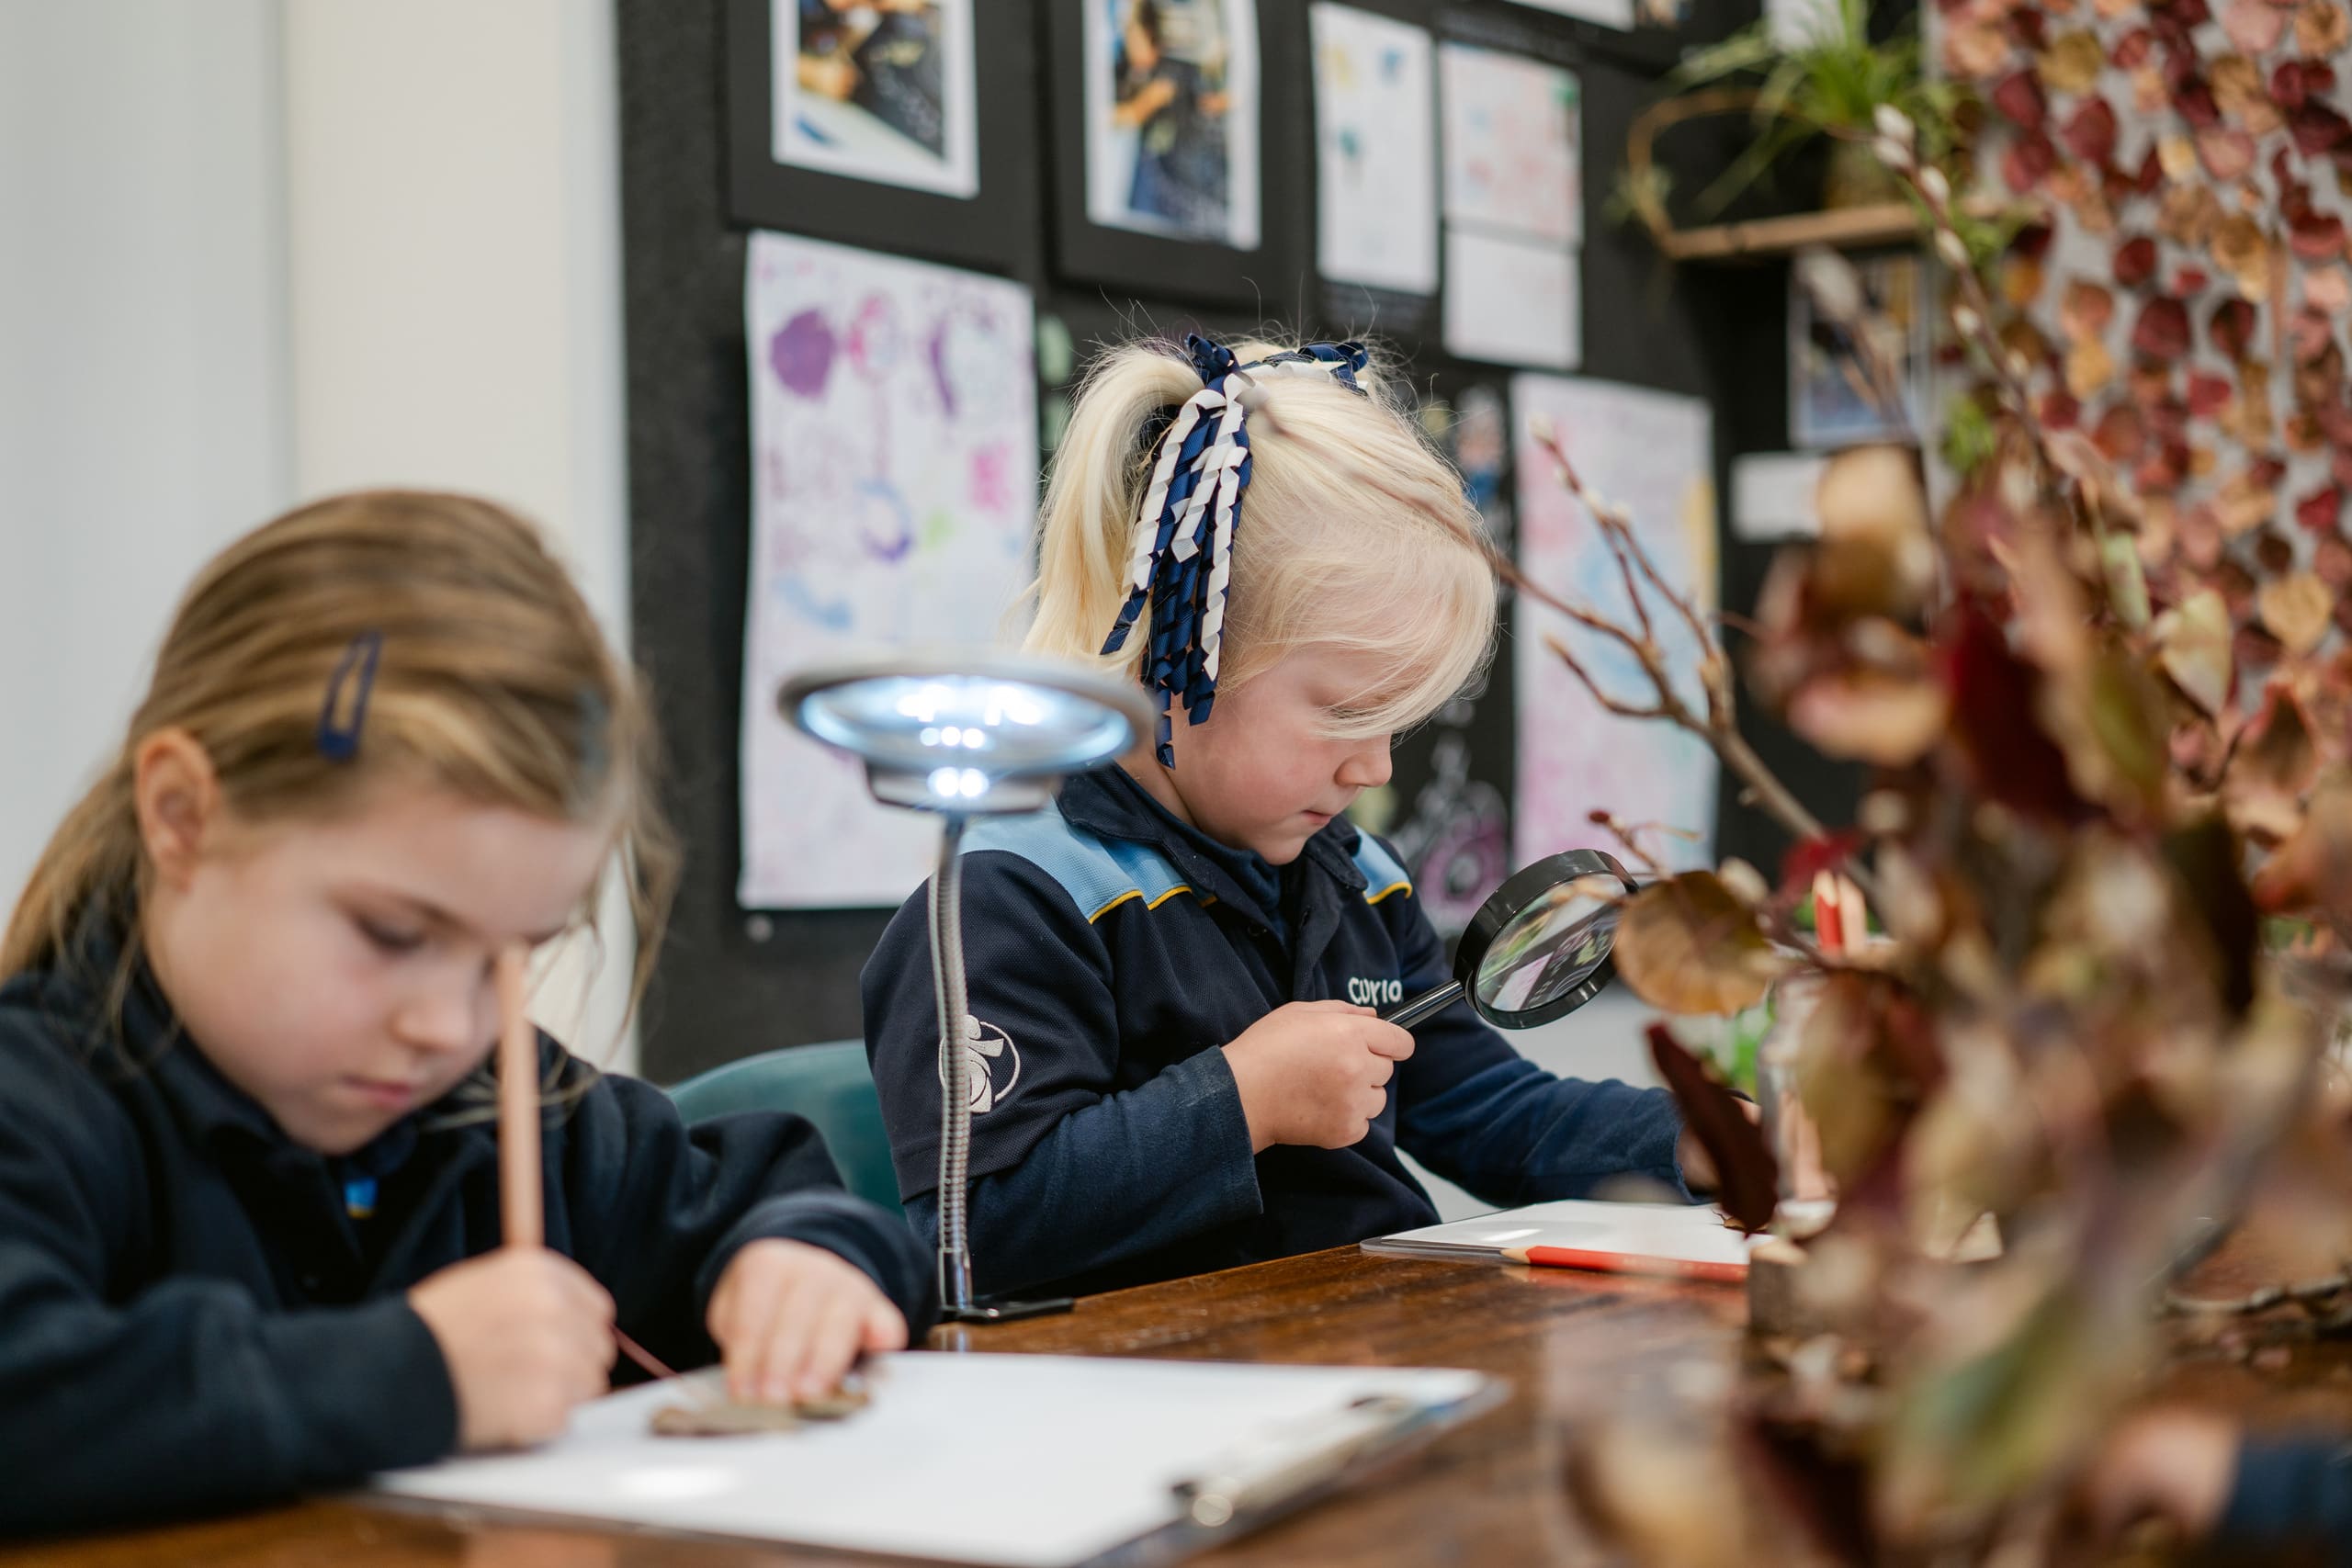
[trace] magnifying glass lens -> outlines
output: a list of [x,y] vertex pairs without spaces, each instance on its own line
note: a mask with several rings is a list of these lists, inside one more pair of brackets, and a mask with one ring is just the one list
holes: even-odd
[[1531,1012],[1552,1003],[1589,979],[1606,958],[1611,947],[1623,886],[1611,878],[1589,876],[1564,883],[1520,910],[1497,936],[1478,967],[1474,990],[1483,1009],[1510,1013]]

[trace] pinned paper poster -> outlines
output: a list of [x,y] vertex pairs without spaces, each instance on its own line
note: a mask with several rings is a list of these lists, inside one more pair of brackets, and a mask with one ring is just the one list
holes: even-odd
[[922,882],[935,856],[937,827],[916,814],[881,809],[868,797],[861,769],[791,729],[774,706],[784,676],[808,664],[913,643],[990,643],[1023,580],[1035,504],[1037,449],[1031,295],[1019,284],[799,238],[760,232],[748,250],[746,303],[752,410],[753,507],[741,721],[741,858],[738,901],[749,908],[895,906]]
[[1258,25],[1254,0],[1060,0],[1084,6],[1087,216],[1095,224],[1254,250],[1260,242]]
[[1579,95],[1577,80],[1571,73],[1528,57],[1448,42],[1440,48],[1446,218],[1452,222],[1570,245],[1580,243],[1582,202]]
[[1389,18],[1334,4],[1317,3],[1311,11],[1317,148],[1317,270],[1328,279],[1425,295],[1438,288],[1438,259],[1432,40],[1427,30]]
[[[1556,462],[1533,438],[1546,421],[1588,488],[1627,513],[1664,578],[1706,617],[1716,606],[1717,555],[1711,414],[1701,400],[1594,380],[1523,374],[1512,379],[1519,506],[1519,563],[1533,583],[1628,626],[1634,614],[1623,579],[1595,522],[1561,483]],[[1649,688],[1631,653],[1521,594],[1514,630],[1518,760],[1514,804],[1516,858],[1521,864],[1571,847],[1616,847],[1588,814],[1603,808],[1628,823],[1662,823],[1690,836],[1652,835],[1644,841],[1660,862],[1676,869],[1711,864],[1719,764],[1705,743],[1669,724],[1608,714],[1546,644],[1553,637],[1565,642],[1604,690],[1623,700],[1646,705]],[[1704,712],[1697,674],[1698,640],[1663,597],[1645,588],[1643,600],[1683,700]]]
[[771,150],[776,162],[852,177],[969,197],[978,192],[975,62],[972,0],[896,0],[889,6],[833,6],[823,0],[772,0],[774,123]]
[[1450,227],[1446,243],[1447,279],[1442,314],[1444,344],[1451,354],[1468,359],[1555,370],[1574,369],[1581,361],[1579,253],[1558,245]]

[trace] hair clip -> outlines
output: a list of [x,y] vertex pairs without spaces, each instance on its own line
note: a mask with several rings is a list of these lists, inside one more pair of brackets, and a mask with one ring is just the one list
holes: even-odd
[[347,762],[356,756],[368,705],[383,644],[381,631],[368,630],[356,635],[345,649],[330,677],[315,735],[318,750],[331,761]]

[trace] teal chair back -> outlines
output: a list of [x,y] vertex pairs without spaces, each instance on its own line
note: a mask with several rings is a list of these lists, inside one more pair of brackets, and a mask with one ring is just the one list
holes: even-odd
[[804,1116],[819,1129],[849,1191],[896,1211],[901,1201],[878,1097],[861,1041],[852,1040],[777,1049],[719,1066],[668,1090],[688,1123],[740,1111],[783,1111]]

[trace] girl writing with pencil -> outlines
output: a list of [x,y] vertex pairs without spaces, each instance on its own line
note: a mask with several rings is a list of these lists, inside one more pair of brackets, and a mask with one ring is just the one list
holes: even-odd
[[932,1314],[929,1260],[901,1220],[845,1195],[815,1130],[794,1116],[744,1114],[688,1130],[658,1089],[600,1075],[548,1039],[536,1042],[545,1247],[503,1247],[489,1057],[521,954],[584,919],[616,854],[637,921],[639,986],[660,942],[673,854],[653,801],[648,701],[532,528],[495,505],[458,496],[383,491],[322,501],[261,527],[211,562],[179,606],[121,749],[50,840],[0,942],[0,1532],[51,1530],[249,1505],[450,1454],[544,1440],[606,1384],[620,1335],[684,1366],[722,1355],[736,1396],[775,1401],[830,1389],[862,1349],[896,1348]]
[[[972,829],[963,884],[973,1075],[971,1235],[979,1288],[1099,1290],[1272,1258],[1434,1223],[1435,1210],[1401,1153],[1499,1205],[1583,1196],[1628,1176],[1680,1196],[1708,1175],[1665,1092],[1558,1078],[1529,1063],[1464,1007],[1408,1032],[1374,1011],[1447,978],[1445,953],[1394,853],[1342,815],[1360,794],[1388,780],[1390,738],[1430,716],[1476,671],[1495,636],[1497,582],[1464,489],[1353,344],[1226,346],[1197,339],[1113,351],[1091,372],[1059,448],[1045,508],[1030,649],[1084,660],[1148,688],[1163,712],[1155,745],[1063,786],[1054,810]],[[935,1227],[939,1089],[923,893],[895,918],[864,975],[867,1039],[904,1192],[919,1224]]]

